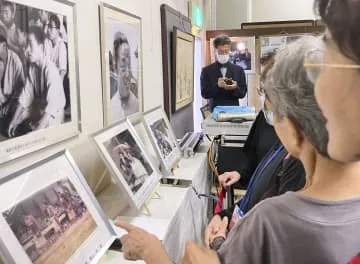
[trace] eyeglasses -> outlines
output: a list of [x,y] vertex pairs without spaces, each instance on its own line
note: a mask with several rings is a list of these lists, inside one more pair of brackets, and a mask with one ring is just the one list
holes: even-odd
[[313,81],[317,81],[316,80],[319,76],[321,72],[324,68],[346,69],[360,69],[360,65],[352,64],[336,64],[326,63],[325,60],[325,50],[321,49],[310,50],[305,56],[304,61],[304,66],[308,71],[309,78]]
[[217,202],[219,201],[219,198],[213,195],[209,194],[200,194],[193,185],[192,188],[194,192],[198,198],[199,199],[203,198],[210,199],[211,199]]

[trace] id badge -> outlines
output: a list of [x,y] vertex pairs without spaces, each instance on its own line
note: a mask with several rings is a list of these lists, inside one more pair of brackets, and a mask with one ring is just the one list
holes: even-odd
[[241,210],[238,205],[236,205],[232,215],[232,217],[229,224],[229,231],[231,230],[244,215],[242,211]]

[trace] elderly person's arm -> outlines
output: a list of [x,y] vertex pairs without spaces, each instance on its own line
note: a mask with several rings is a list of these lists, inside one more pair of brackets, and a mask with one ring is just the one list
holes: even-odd
[[185,253],[184,257],[182,261],[182,264],[204,264],[202,263],[211,264],[219,264],[221,263],[219,258],[216,252],[212,250],[206,248],[192,241],[188,241],[186,244]]
[[159,263],[164,264],[173,264],[164,247],[159,239],[140,228],[131,225],[124,222],[119,221],[115,224],[129,233],[121,237],[122,249],[125,258],[129,260],[143,260],[147,263],[150,264],[154,263],[155,264]]

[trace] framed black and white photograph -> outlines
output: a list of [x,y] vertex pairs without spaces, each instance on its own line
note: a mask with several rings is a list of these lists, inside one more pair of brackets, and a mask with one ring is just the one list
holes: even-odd
[[77,135],[79,130],[78,92],[76,40],[75,9],[75,4],[71,2],[61,1],[23,0],[9,1],[2,0],[0,4],[0,76],[1,80],[0,87],[0,164]]
[[142,45],[141,18],[126,12],[108,4],[103,3],[100,5],[101,27],[101,39],[102,61],[103,83],[104,117],[104,121],[105,125],[109,125],[121,120],[125,117],[142,111],[143,107],[142,74]]
[[44,264],[61,263],[97,263],[117,236],[108,220],[71,156],[68,152],[61,152],[47,159],[37,163],[27,168],[0,180],[0,189],[2,196],[0,203],[0,246],[5,259],[4,263],[40,263]]
[[212,113],[209,104],[205,104],[207,105],[202,106],[200,109],[203,119],[205,120],[209,117],[210,117]]
[[161,161],[163,167],[167,172],[171,172],[172,169],[176,166],[179,161],[181,157],[181,152],[178,145],[177,140],[171,126],[169,121],[162,107],[161,106],[144,113],[144,119],[148,133],[149,134],[154,147],[157,150],[158,156]]
[[266,63],[267,59],[273,56],[286,45],[300,38],[305,35],[297,34],[299,35],[288,35],[266,36],[262,36],[259,38],[260,42],[260,62],[259,64],[262,70],[263,65]]
[[128,199],[130,205],[136,209],[140,210],[146,201],[150,196],[158,185],[161,177],[159,170],[153,165],[149,156],[143,144],[129,121],[123,120],[99,132],[93,136],[93,138],[104,161],[115,182],[121,187]]
[[173,37],[173,72],[172,105],[172,111],[173,113],[185,107],[193,102],[194,98],[194,61],[195,43],[195,39],[193,35],[184,32],[174,26]]
[[[255,36],[251,37],[230,37],[231,41],[230,57],[229,61],[232,63],[241,67],[244,69],[245,73],[256,73],[256,49]],[[215,55],[215,49],[213,45],[214,39],[210,39],[210,53],[211,61],[213,64],[216,60]]]

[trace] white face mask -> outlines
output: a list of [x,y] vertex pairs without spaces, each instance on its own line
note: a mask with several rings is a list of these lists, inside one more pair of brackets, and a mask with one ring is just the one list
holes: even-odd
[[273,118],[273,113],[272,111],[268,111],[263,109],[263,112],[266,120],[269,125],[273,126],[273,122],[274,116]]
[[229,61],[230,55],[228,54],[221,55],[216,52],[216,57],[217,61],[221,64],[225,64]]

